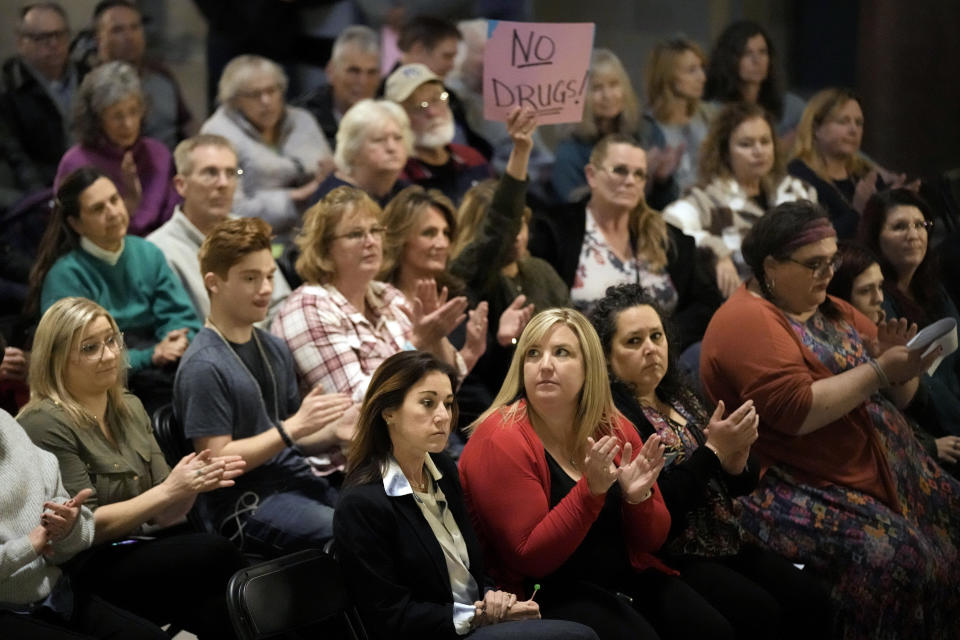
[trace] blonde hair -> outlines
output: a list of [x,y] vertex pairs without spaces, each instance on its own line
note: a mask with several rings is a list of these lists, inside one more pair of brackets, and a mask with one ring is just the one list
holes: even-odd
[[[97,303],[85,298],[67,297],[57,301],[43,314],[35,333],[28,377],[31,398],[21,411],[20,415],[39,406],[47,399],[62,408],[76,425],[96,428],[98,424],[97,418],[81,405],[68,389],[65,380],[66,371],[70,364],[70,355],[79,352],[79,339],[84,329],[92,322],[101,317],[106,318],[115,332],[119,334],[119,328],[110,313]],[[124,351],[116,382],[107,392],[107,409],[104,418],[112,433],[117,436],[123,431],[123,424],[133,416],[123,400],[128,363]]]
[[455,244],[457,227],[454,204],[441,191],[434,189],[427,190],[417,184],[404,189],[389,202],[383,214],[383,223],[386,229],[383,250],[383,263],[378,279],[395,285],[402,263],[403,249],[419,224],[422,217],[429,207],[433,207],[440,211],[450,228],[451,244]]
[[591,141],[595,140],[601,136],[593,110],[591,84],[595,76],[609,74],[616,77],[622,88],[624,104],[619,118],[618,132],[634,135],[640,129],[641,115],[639,98],[633,88],[632,83],[622,63],[615,53],[608,49],[598,48],[593,51],[591,59],[590,76],[586,90],[583,118],[574,131],[575,136],[583,140]]
[[[651,209],[642,195],[637,207],[629,213],[628,227],[631,235],[636,238],[635,251],[636,255],[645,257],[652,268],[659,270],[667,264],[667,251],[671,245],[666,222],[660,212]],[[617,144],[623,144],[643,150],[637,140],[624,134],[611,134],[603,138],[594,146],[588,162],[596,168],[602,168],[610,146]]]
[[[825,161],[816,144],[815,137],[816,131],[834,111],[844,106],[851,100],[863,105],[858,96],[848,89],[835,87],[825,89],[817,93],[808,101],[797,127],[791,158],[799,158],[819,176],[830,183],[833,179],[827,174]],[[873,164],[859,153],[855,153],[846,160],[846,167],[849,177],[856,179],[872,170]]]
[[[617,432],[617,412],[611,394],[605,357],[601,343],[594,328],[580,312],[570,308],[553,308],[539,313],[533,317],[520,336],[504,381],[491,405],[469,428],[470,432],[491,415],[503,411],[508,421],[521,418],[518,400],[527,396],[523,374],[524,364],[528,350],[541,342],[549,331],[559,324],[568,327],[578,339],[583,366],[584,383],[579,395],[575,420],[568,435],[567,446],[575,460],[582,460],[587,448],[587,437],[596,437]],[[532,405],[527,401],[526,409],[532,423],[540,419]]]
[[386,120],[392,119],[399,129],[407,156],[412,155],[414,138],[407,113],[400,105],[388,100],[363,99],[351,106],[343,116],[338,126],[334,159],[338,169],[350,175],[355,160],[367,140],[383,132]]
[[379,222],[382,216],[382,211],[378,204],[362,190],[351,186],[341,186],[332,190],[321,200],[306,211],[304,215],[303,227],[296,237],[295,242],[300,252],[295,264],[295,270],[305,282],[322,284],[331,281],[336,274],[336,269],[329,257],[329,249],[336,227],[345,216],[362,212],[370,214]]
[[[673,88],[675,78],[677,71],[677,61],[682,54],[691,50],[700,60],[704,66],[707,60],[703,50],[694,42],[683,37],[679,37],[665,41],[658,42],[652,50],[646,66],[645,81],[646,97],[656,119],[663,121],[669,116],[668,105],[672,99],[676,98]],[[689,117],[694,115],[700,103],[700,99],[684,99],[686,103],[686,115]]]

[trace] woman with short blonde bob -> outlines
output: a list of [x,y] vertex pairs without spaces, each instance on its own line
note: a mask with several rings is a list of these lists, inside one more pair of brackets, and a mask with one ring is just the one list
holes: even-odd
[[[126,363],[123,337],[111,315],[102,307],[83,298],[63,298],[49,308],[38,325],[29,375],[31,398],[18,417],[33,442],[57,456],[64,486],[71,495],[88,489],[94,492],[85,504],[94,511],[94,547],[75,564],[71,574],[74,584],[159,625],[174,622],[203,638],[232,638],[223,593],[228,578],[244,564],[241,555],[227,540],[210,534],[180,534],[162,529],[180,523],[200,493],[231,485],[245,465],[239,456],[212,457],[209,450],[185,456],[170,470],[154,437],[150,420],[138,399],[124,390]],[[136,537],[148,533],[157,538],[146,541]]]
[[345,113],[340,121],[336,137],[337,142],[334,158],[336,170],[319,185],[318,193],[321,197],[338,186],[355,186],[366,191],[382,208],[410,182],[399,178],[413,149],[413,137],[408,116],[402,107],[392,101],[364,99],[356,103]]
[[[535,315],[521,335],[507,376],[491,408],[477,420],[460,460],[461,482],[478,534],[485,544],[492,574],[511,591],[530,593],[535,582],[543,586],[537,597],[544,615],[590,625],[602,639],[677,637],[733,638],[734,630],[724,617],[654,555],[666,539],[671,519],[655,482],[664,464],[663,448],[657,434],[642,443],[636,429],[614,408],[604,354],[597,334],[583,315],[573,309],[551,309]],[[632,607],[618,594],[627,594]]]
[[295,266],[304,283],[289,296],[272,324],[271,333],[285,340],[293,355],[299,378],[311,387],[321,383],[328,392],[348,393],[358,403],[362,400],[374,371],[385,358],[410,346],[445,356],[454,361],[444,336],[465,318],[466,299],[437,300],[435,283],[429,282],[421,288],[428,300],[405,298],[402,292],[390,284],[375,280],[383,261],[383,228],[381,208],[365,192],[355,187],[343,186],[333,190],[307,212],[302,230],[295,240],[301,252]]

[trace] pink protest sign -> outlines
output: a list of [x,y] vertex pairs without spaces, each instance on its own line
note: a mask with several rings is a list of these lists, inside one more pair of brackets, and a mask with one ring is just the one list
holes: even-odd
[[508,113],[517,106],[527,106],[537,111],[539,124],[553,124],[581,121],[594,34],[594,23],[528,23],[490,20],[484,56],[484,77],[483,81],[484,117],[490,120],[505,121]]

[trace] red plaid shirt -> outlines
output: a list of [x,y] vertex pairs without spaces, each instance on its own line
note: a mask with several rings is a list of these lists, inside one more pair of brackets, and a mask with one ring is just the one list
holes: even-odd
[[383,360],[400,351],[411,348],[412,324],[400,307],[407,303],[401,292],[389,284],[375,281],[368,286],[366,301],[376,322],[372,322],[361,312],[357,311],[333,285],[303,285],[288,297],[271,328],[272,333],[283,339],[291,350],[299,378],[310,387],[321,383],[325,391],[347,393],[356,403],[361,403],[373,373]]

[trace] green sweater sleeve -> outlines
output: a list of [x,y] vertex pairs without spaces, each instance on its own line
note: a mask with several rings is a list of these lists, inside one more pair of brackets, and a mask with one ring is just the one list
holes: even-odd
[[156,276],[152,299],[152,310],[155,318],[156,336],[158,342],[164,339],[167,333],[177,329],[188,328],[190,340],[201,327],[201,322],[180,280],[169,266],[162,252],[155,246],[147,242],[143,242],[144,258],[150,262]]

